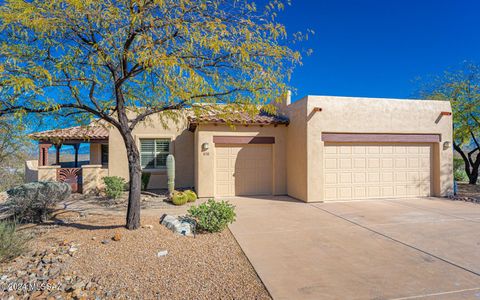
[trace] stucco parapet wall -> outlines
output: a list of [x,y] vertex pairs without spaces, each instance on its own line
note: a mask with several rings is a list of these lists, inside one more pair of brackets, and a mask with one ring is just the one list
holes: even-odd
[[107,169],[100,165],[83,165],[82,168],[82,188],[84,194],[95,193],[99,191],[103,186],[102,178],[106,176]]
[[340,97],[325,96],[307,96],[307,111],[306,111],[309,136],[308,140],[312,141],[323,132],[328,133],[370,133],[435,134],[441,134],[442,140],[449,140],[451,136],[451,116],[443,113],[451,113],[451,107],[449,101],[401,99],[375,98]]
[[37,180],[42,181],[56,181],[57,179],[57,170],[61,168],[60,167],[59,165],[54,165],[52,166],[39,166],[37,172]]
[[357,101],[369,101],[375,103],[379,101],[399,101],[403,103],[407,102],[412,103],[410,102],[433,103],[443,103],[448,106],[450,106],[449,101],[443,100],[418,99],[404,98],[382,98],[360,97],[339,96],[317,95],[308,95],[291,104],[294,104],[300,101],[308,99],[311,100],[319,99],[328,100],[334,100]]
[[368,114],[369,110],[374,109],[376,113],[381,111],[390,113],[394,113],[398,110],[417,111],[424,111],[433,108],[435,108],[439,114],[443,112],[451,113],[451,105],[449,101],[437,100],[409,99],[387,98],[375,98],[353,97],[323,96],[310,96],[303,98],[298,101],[307,101],[309,105],[307,113],[311,113],[315,109],[317,105],[325,104],[328,107],[317,107],[321,108],[323,113],[328,112],[328,110],[335,108],[341,109],[345,114],[349,114],[349,108],[357,112],[361,110]]

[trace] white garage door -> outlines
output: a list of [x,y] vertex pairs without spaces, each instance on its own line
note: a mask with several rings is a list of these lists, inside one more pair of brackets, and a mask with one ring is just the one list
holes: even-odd
[[272,145],[219,145],[217,144],[215,148],[215,196],[225,196],[268,195],[272,194]]
[[325,143],[324,152],[324,200],[347,200],[377,198],[402,197],[429,196],[431,189],[431,146],[427,144],[354,144],[333,144]]

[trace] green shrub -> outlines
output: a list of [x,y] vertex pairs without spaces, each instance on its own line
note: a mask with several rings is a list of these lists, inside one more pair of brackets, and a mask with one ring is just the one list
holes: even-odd
[[147,172],[143,172],[141,178],[141,184],[142,182],[141,190],[143,190],[143,191],[147,190],[151,175],[151,173]]
[[0,263],[6,262],[15,258],[22,254],[26,249],[26,245],[28,238],[25,234],[21,233],[16,230],[16,224],[12,222],[1,221],[0,224]]
[[18,186],[7,191],[8,197],[6,204],[17,220],[21,222],[43,222],[47,220],[51,211],[55,208],[56,204],[65,200],[71,195],[71,188],[69,184],[61,182],[33,182]]
[[105,192],[108,198],[115,199],[119,197],[123,192],[125,188],[125,181],[122,177],[116,176],[106,176],[108,177],[103,177],[103,180],[105,184]]
[[234,210],[235,206],[227,202],[223,201],[218,202],[210,198],[206,203],[201,204],[198,206],[192,206],[188,211],[189,215],[195,219],[196,219],[199,230],[210,232],[217,232],[221,231],[226,228],[227,225],[233,223],[235,220],[236,215]]
[[454,157],[453,159],[454,177],[455,181],[459,181],[461,182],[468,181],[468,177],[465,171],[464,166],[465,166],[464,163],[463,159],[458,157]]
[[197,200],[197,196],[195,192],[191,190],[187,190],[183,192],[185,193],[183,194],[186,194],[188,199],[188,202],[195,202]]
[[460,182],[464,182],[468,181],[468,177],[465,171],[463,170],[454,170],[454,177],[455,181]]
[[453,160],[453,166],[454,170],[464,170],[464,166],[465,166],[463,159],[459,157],[454,157]]
[[188,198],[187,194],[186,194],[182,192],[174,191],[172,194],[171,199],[174,205],[183,205],[187,203],[188,202]]

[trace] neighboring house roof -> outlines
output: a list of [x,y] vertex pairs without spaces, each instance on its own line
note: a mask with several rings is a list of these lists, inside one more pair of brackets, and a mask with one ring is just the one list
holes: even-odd
[[106,127],[98,125],[84,127],[86,126],[77,126],[68,128],[60,129],[49,130],[35,133],[29,135],[30,138],[37,140],[44,140],[48,141],[57,140],[103,140],[108,139],[109,135],[109,131]]
[[239,112],[235,114],[231,114],[226,118],[219,113],[219,114],[212,113],[207,115],[196,116],[192,115],[188,116],[188,120],[193,124],[207,123],[222,124],[245,124],[268,125],[278,125],[282,124],[289,125],[289,120],[286,116],[276,115],[270,114],[264,111],[260,111],[259,113],[253,116],[247,113],[243,112]]

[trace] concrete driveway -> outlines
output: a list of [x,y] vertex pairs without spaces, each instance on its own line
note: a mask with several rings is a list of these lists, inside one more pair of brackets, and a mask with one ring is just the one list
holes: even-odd
[[237,206],[237,221],[229,227],[274,299],[480,299],[480,205],[439,199],[405,199],[305,204],[286,197],[268,198],[249,198],[243,197],[229,200]]

